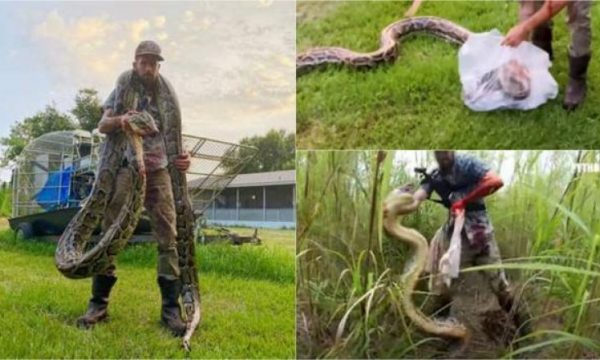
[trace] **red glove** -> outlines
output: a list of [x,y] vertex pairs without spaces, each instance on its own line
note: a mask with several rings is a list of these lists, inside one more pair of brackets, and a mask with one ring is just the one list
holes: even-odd
[[452,204],[451,209],[451,214],[456,215],[461,211],[465,210],[467,204],[479,198],[487,196],[493,193],[503,186],[503,182],[497,175],[490,171],[480,180],[480,181],[474,190],[473,190],[462,199],[459,200]]
[[465,210],[467,204],[462,198],[461,200],[457,200],[457,201],[453,203],[450,210],[452,215],[457,215],[461,212]]

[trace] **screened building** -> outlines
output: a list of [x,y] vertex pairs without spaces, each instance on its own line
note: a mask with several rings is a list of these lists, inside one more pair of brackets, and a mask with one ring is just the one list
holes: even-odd
[[[261,173],[240,174],[229,184],[203,213],[209,224],[227,226],[243,226],[267,228],[295,228],[295,170],[287,170]],[[196,181],[192,180],[188,186],[193,189]]]

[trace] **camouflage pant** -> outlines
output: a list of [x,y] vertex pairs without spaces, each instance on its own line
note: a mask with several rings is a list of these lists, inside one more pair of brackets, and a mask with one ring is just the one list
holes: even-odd
[[[158,245],[158,275],[172,280],[179,278],[180,272],[178,262],[178,256],[176,244],[176,215],[170,175],[166,169],[160,169],[147,174],[147,187],[144,205],[149,215],[154,236]],[[111,202],[108,206],[102,225],[103,229],[107,229],[112,224],[125,200],[126,194],[130,190],[131,174],[123,168],[117,173],[116,186]],[[114,274],[116,268],[113,262],[109,267],[105,274],[109,275]]]
[[[460,269],[473,266],[501,264],[502,263],[499,249],[495,239],[493,231],[486,234],[485,242],[479,242],[475,244],[471,244],[463,228],[461,239]],[[491,288],[498,298],[502,304],[511,297],[509,285],[504,269],[483,270],[482,272],[487,278]],[[449,292],[436,290],[432,289],[433,293],[424,307],[424,312],[429,313],[436,312],[451,301]],[[453,229],[453,222],[449,221],[444,224],[440,230],[445,250],[449,247]],[[439,262],[439,259],[434,260]]]
[[[465,234],[462,235],[460,268],[464,268],[472,266],[502,264],[501,255],[493,232],[487,235],[487,243],[481,248],[471,246]],[[504,271],[504,269],[496,269],[492,270],[485,270],[484,273],[488,278],[493,291],[497,294],[502,294],[506,292],[508,288],[508,281]]]
[[[574,57],[578,57],[590,54],[591,50],[591,20],[590,16],[592,0],[572,0],[567,6],[567,22],[571,37],[569,48],[569,54]],[[544,0],[519,0],[520,6],[520,11],[519,13],[520,21],[524,21],[530,17],[542,7]],[[541,26],[552,27],[552,20]]]
[[[487,279],[493,292],[497,296],[498,303],[503,310],[510,314],[513,322],[518,329],[519,336],[523,336],[527,334],[531,331],[530,327],[531,313],[526,303],[522,298],[522,293],[515,293],[514,289],[510,285],[503,269],[484,270],[482,273]],[[461,251],[460,268],[483,265],[501,264],[501,258],[499,249],[494,237],[493,230],[486,233],[486,241],[482,243],[478,242],[474,244],[470,243],[463,228],[461,239]],[[446,316],[450,315],[451,311],[449,305],[452,300],[450,291],[438,293],[434,292],[423,305],[423,311],[428,314],[436,313],[437,315]],[[443,239],[448,247],[452,233],[452,227],[451,223],[446,223],[441,230]]]

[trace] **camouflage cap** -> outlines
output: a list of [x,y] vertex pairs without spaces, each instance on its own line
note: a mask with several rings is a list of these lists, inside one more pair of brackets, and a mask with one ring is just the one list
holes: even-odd
[[161,55],[161,49],[159,45],[155,42],[150,40],[146,40],[141,42],[140,42],[135,51],[135,57],[139,56],[140,55],[152,55],[156,56],[159,60],[159,61],[163,61],[164,59]]

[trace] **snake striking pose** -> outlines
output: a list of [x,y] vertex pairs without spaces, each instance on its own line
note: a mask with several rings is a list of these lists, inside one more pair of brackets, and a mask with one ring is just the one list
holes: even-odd
[[[328,65],[342,65],[357,69],[371,69],[380,64],[394,62],[398,56],[398,43],[404,38],[414,33],[424,33],[461,46],[473,32],[451,21],[439,17],[425,16],[408,18],[397,21],[384,28],[380,36],[380,47],[372,52],[362,53],[339,47],[321,47],[309,49],[297,55],[296,60],[296,68],[297,76],[303,75],[315,69],[324,67]],[[512,63],[493,72],[498,75],[491,85],[486,85],[491,89],[500,88],[507,96],[520,100],[528,96],[530,91],[530,83],[529,74],[523,70],[523,66],[516,66]]]
[[[108,134],[102,149],[95,182],[90,196],[65,230],[58,243],[55,256],[55,262],[59,271],[68,278],[80,278],[89,277],[105,271],[119,251],[125,246],[136,228],[142,210],[145,190],[145,175],[141,135],[158,130],[148,123],[148,117],[141,112],[140,116],[135,116],[125,130]],[[158,106],[167,156],[169,160],[168,171],[170,176],[176,212],[176,238],[180,277],[182,285],[180,295],[185,315],[186,329],[183,339],[183,345],[186,350],[190,350],[190,339],[200,321],[200,298],[195,256],[194,215],[188,195],[186,176],[173,165],[171,160],[182,154],[181,121],[181,114],[178,101],[172,86],[163,76],[159,74],[157,82]],[[114,191],[117,174],[125,157],[126,148],[130,141],[133,146],[137,165],[129,163],[125,169],[132,173],[130,189],[117,217],[95,245],[90,240],[109,203]],[[116,95],[115,114],[123,114],[137,107],[140,85],[132,71],[127,71],[119,77],[115,91]]]
[[416,210],[415,201],[410,193],[400,189],[396,189],[389,194],[384,203],[384,227],[389,234],[395,238],[408,244],[415,249],[415,253],[412,264],[409,265],[402,278],[404,291],[401,297],[402,305],[405,313],[418,327],[427,332],[439,336],[452,338],[460,340],[464,349],[470,338],[470,335],[466,327],[461,324],[449,321],[442,321],[429,319],[416,307],[412,301],[412,296],[419,277],[425,266],[427,260],[428,250],[428,244],[426,239],[416,230],[404,227],[398,222],[398,217],[408,214]]

